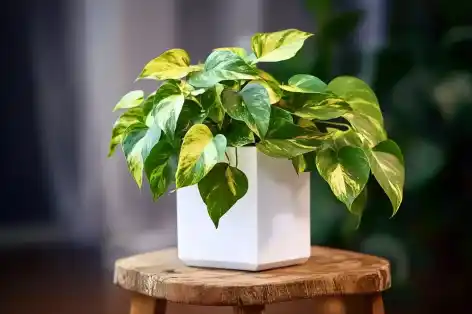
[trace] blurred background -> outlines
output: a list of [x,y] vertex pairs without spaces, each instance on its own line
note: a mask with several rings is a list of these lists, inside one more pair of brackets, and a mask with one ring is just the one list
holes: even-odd
[[[0,159],[0,314],[53,313],[123,314],[128,312],[128,295],[112,285],[113,261],[118,257],[176,245],[175,195],[169,195],[154,204],[148,190],[139,191],[127,172],[123,156],[106,159],[111,127],[117,116],[110,111],[119,98],[133,87],[133,81],[145,63],[167,49],[180,47],[190,52],[194,62],[203,61],[212,48],[224,46],[250,47],[250,37],[254,32],[296,28],[317,34],[294,59],[280,63],[278,68],[265,67],[282,81],[294,74],[309,73],[326,80],[341,74],[357,75],[371,84],[379,97],[389,134],[403,149],[406,162],[406,182],[404,203],[397,215],[390,220],[390,203],[376,184],[369,186],[370,199],[360,228],[356,230],[354,220],[332,195],[327,185],[315,174],[312,178],[312,243],[355,250],[387,257],[393,264],[393,287],[385,295],[387,313],[428,313],[459,312],[467,307],[468,280],[472,275],[472,235],[468,220],[472,195],[472,170],[468,153],[472,138],[472,1],[457,0],[82,0],[4,0],[2,4],[1,32],[4,44],[0,51],[3,74],[1,78],[2,95],[6,96],[0,129],[2,144]],[[309,313],[311,306],[309,301],[270,307],[268,313]],[[171,313],[227,313],[220,309],[200,309],[174,305]]]

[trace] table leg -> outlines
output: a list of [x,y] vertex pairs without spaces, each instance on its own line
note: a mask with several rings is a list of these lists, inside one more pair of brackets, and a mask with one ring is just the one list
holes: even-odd
[[166,300],[161,299],[157,299],[147,296],[139,294],[134,294],[131,299],[130,314],[165,314],[166,310]]
[[255,305],[251,306],[234,306],[233,309],[233,313],[236,314],[263,314],[264,312],[264,305]]
[[319,314],[385,314],[381,293],[373,293],[375,294],[361,295],[333,296],[331,297],[322,297],[315,299],[314,313]]

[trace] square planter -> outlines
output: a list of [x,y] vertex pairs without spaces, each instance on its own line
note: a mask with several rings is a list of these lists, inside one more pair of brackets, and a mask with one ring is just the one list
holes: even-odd
[[[221,218],[218,229],[215,228],[207,212],[206,206],[200,196],[197,185],[177,190],[177,207],[178,253],[180,259],[188,266],[192,266],[256,271],[304,263],[310,255],[310,173],[296,174],[290,160],[271,158],[257,151],[255,147],[238,148],[238,168],[246,174],[249,184],[248,193],[241,199]],[[229,148],[228,152],[233,166],[235,159],[234,148]]]

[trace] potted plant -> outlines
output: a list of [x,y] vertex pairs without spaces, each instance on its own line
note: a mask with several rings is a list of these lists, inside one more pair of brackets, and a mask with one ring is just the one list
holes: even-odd
[[318,171],[328,184],[336,197],[345,204],[350,212],[360,217],[367,197],[366,185],[371,172],[391,201],[394,215],[401,204],[404,179],[403,157],[398,146],[387,138],[382,115],[376,96],[366,83],[355,77],[340,76],[327,83],[311,75],[297,74],[283,84],[257,66],[262,63],[283,61],[293,57],[312,34],[293,29],[269,33],[257,33],[251,38],[252,53],[236,47],[214,49],[203,64],[191,65],[189,55],[183,49],[170,49],[146,64],[138,79],[149,79],[162,82],[156,91],[146,96],[142,90],[131,91],[120,100],[114,109],[125,109],[113,127],[109,156],[121,144],[131,174],[140,188],[145,174],[154,198],[158,199],[175,184],[177,197],[178,250],[180,259],[188,265],[248,270],[259,270],[302,263],[310,257],[310,217],[309,172]]

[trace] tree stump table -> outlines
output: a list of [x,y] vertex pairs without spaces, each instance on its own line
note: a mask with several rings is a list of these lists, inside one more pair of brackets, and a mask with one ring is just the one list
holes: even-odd
[[322,247],[312,247],[310,258],[305,264],[259,272],[251,272],[187,267],[177,258],[177,249],[169,249],[130,257],[118,260],[115,265],[114,283],[119,286],[134,293],[131,302],[131,314],[165,314],[167,301],[197,305],[233,306],[235,314],[263,314],[265,305],[280,302],[312,298],[317,298],[321,301],[316,303],[316,313],[371,314],[384,314],[381,292],[390,287],[390,266],[387,260],[374,256]]

